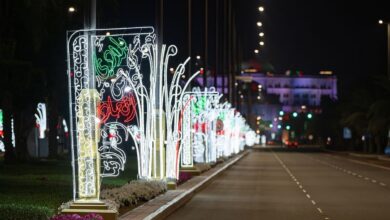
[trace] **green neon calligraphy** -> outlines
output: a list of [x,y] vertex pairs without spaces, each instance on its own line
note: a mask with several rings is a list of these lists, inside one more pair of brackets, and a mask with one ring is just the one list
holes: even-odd
[[110,78],[111,77],[115,74],[116,68],[120,66],[127,55],[128,47],[124,39],[120,37],[119,38],[109,37],[108,36],[109,42],[109,43],[106,50],[104,50],[103,54],[103,58],[99,57],[98,55],[102,53],[94,53],[93,59],[96,72],[96,75],[101,77],[104,79]]

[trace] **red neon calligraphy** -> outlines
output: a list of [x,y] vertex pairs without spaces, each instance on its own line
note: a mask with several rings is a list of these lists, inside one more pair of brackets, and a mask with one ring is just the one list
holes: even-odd
[[127,95],[129,96],[124,96],[121,100],[117,102],[113,102],[110,96],[107,97],[107,101],[100,104],[98,108],[98,114],[101,121],[101,123],[105,123],[110,117],[114,117],[118,119],[121,117],[124,117],[124,122],[129,122],[134,119],[134,118],[136,114],[136,103],[135,99],[133,95]]
[[207,124],[205,123],[195,123],[193,126],[193,127],[195,130],[195,131],[199,132],[206,133],[207,129]]

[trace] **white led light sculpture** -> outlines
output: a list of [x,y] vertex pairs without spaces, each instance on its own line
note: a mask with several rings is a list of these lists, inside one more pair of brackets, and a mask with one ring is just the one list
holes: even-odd
[[220,106],[219,120],[221,120],[223,125],[223,129],[220,133],[217,139],[217,145],[222,156],[229,157],[232,153],[232,148],[231,150],[232,144],[231,145],[232,126],[232,122],[234,114],[234,109],[231,108],[231,104],[226,102]]
[[37,110],[38,114],[35,114],[36,122],[37,126],[39,130],[39,137],[40,139],[44,139],[45,138],[45,134],[47,127],[47,121],[46,108],[46,104],[44,103],[38,103]]
[[243,146],[242,144],[243,140],[241,132],[244,122],[242,119],[241,115],[237,112],[235,112],[233,117],[232,119],[232,123],[231,142],[231,146],[233,153],[237,154],[238,153],[242,150],[243,150]]
[[[185,70],[184,66],[188,62],[189,58],[177,67],[171,80],[168,79],[168,62],[170,57],[176,55],[178,49],[174,46],[158,46],[155,42],[154,28],[149,27],[142,27],[138,28],[128,28],[97,30],[82,30],[71,33],[68,38],[68,74],[69,78],[71,122],[70,124],[73,162],[74,166],[74,187],[74,198],[81,196],[80,185],[86,181],[76,177],[86,170],[76,169],[75,159],[81,156],[80,151],[83,147],[79,134],[86,128],[79,126],[79,121],[89,118],[95,117],[96,128],[91,125],[88,132],[94,132],[99,131],[99,135],[93,138],[93,144],[98,145],[98,154],[102,164],[102,172],[97,176],[117,176],[124,167],[126,160],[126,153],[120,148],[127,147],[136,150],[138,166],[138,177],[142,179],[149,179],[153,178],[162,179],[166,178],[173,179],[178,179],[179,144],[181,137],[180,121],[183,116],[182,111],[183,93],[190,82],[199,72],[193,75],[184,86],[179,83]],[[84,111],[81,116],[81,105],[88,105],[80,103],[81,93],[85,89],[89,91],[93,90],[96,95],[82,99],[90,102],[88,111]],[[87,148],[95,149],[94,145]],[[105,35],[109,31],[111,35]]]
[[180,166],[184,168],[192,168],[194,164],[193,163],[193,153],[191,137],[192,132],[193,128],[192,127],[192,123],[191,119],[193,114],[191,110],[191,106],[192,100],[194,97],[190,94],[192,93],[185,93],[182,104],[183,105],[182,110],[182,128],[180,145],[180,149],[181,161]]
[[16,146],[15,129],[14,128],[14,120],[12,116],[11,121],[11,142],[13,147],[15,148]]
[[64,120],[63,118],[62,123],[65,134],[66,133],[70,132],[69,131],[65,118]]
[[[188,138],[192,141],[185,140],[184,143],[190,143],[190,145],[183,145],[182,167],[191,166],[191,163],[187,164],[185,162],[190,156],[188,155],[193,154],[194,162],[201,163],[205,162],[207,163],[216,162],[217,156],[216,131],[218,111],[217,110],[218,105],[221,95],[217,93],[214,87],[206,88],[202,92],[199,87],[194,87],[191,93],[186,94],[192,97],[189,111],[192,116],[184,123],[191,124],[191,129],[187,130],[186,138]],[[192,151],[188,150],[192,147]]]
[[[139,137],[139,142],[136,147],[140,153],[139,162],[139,177],[145,179],[156,178],[161,179],[165,178],[172,179],[177,179],[179,174],[179,154],[180,150],[179,145],[181,137],[180,126],[182,104],[184,97],[184,92],[194,77],[199,74],[199,71],[192,75],[184,86],[179,85],[181,77],[184,73],[186,64],[190,60],[188,59],[177,67],[171,81],[168,81],[168,62],[170,57],[176,55],[177,51],[176,46],[168,46],[162,45],[160,53],[158,49],[158,45],[154,44],[154,37],[153,40],[141,46],[138,50],[142,51],[142,57],[147,59],[150,67],[149,88],[145,87],[142,81],[142,75],[134,57],[129,55],[128,64],[135,72],[131,77],[123,71],[118,71],[126,80],[131,89],[134,93],[137,101],[138,112],[144,112],[147,114],[138,114],[139,118],[139,126],[131,126],[128,130],[132,137]],[[166,151],[164,156],[163,148],[166,143]],[[128,52],[131,54],[138,51],[133,48],[134,52]]]
[[208,143],[210,147],[209,154],[209,162],[216,162],[218,157],[218,152],[217,145],[218,147],[217,140],[217,129],[218,123],[219,109],[219,105],[220,99],[222,95],[223,94],[215,93],[210,96],[210,102],[211,108],[210,106],[209,114],[207,114],[209,123],[209,128],[207,134],[208,139],[209,139]]

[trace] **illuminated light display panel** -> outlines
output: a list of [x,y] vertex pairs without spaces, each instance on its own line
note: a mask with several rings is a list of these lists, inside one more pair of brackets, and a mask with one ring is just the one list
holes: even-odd
[[180,130],[181,110],[183,95],[190,82],[199,72],[193,74],[183,86],[179,83],[189,59],[177,66],[172,76],[168,76],[168,60],[178,52],[176,46],[157,45],[153,27],[141,27],[137,28],[127,28],[96,30],[84,30],[68,33],[68,70],[70,98],[70,124],[73,165],[74,198],[90,200],[99,198],[99,178],[109,176],[117,176],[124,168],[126,160],[126,154],[124,149],[135,149],[137,157],[138,177],[142,179],[177,179],[178,173],[179,144],[181,137]]
[[[143,85],[139,82],[142,77],[141,68],[146,67],[148,73],[151,67],[143,60],[147,60],[146,51],[153,42],[155,37],[153,28],[143,27],[139,28],[131,28],[100,30],[82,30],[68,33],[67,45],[68,55],[68,71],[70,99],[70,125],[72,152],[74,199],[95,200],[99,199],[100,178],[107,176],[117,176],[124,168],[126,157],[123,147],[129,147],[124,142],[131,136],[134,141],[126,143],[135,145],[137,150],[137,156],[142,157],[143,152],[149,153],[149,150],[138,148],[142,139],[140,130],[144,128],[144,117],[137,117],[137,112],[144,112],[144,100],[137,99],[137,94],[142,97],[145,92]],[[139,173],[143,165],[139,159],[138,164]]]
[[37,108],[37,113],[39,114],[35,114],[36,121],[36,125],[39,131],[39,137],[40,139],[44,139],[45,138],[45,134],[47,127],[47,121],[46,108],[46,104],[44,103],[38,103]]
[[183,128],[181,146],[181,167],[186,168],[193,167],[194,162],[199,163],[204,163],[216,162],[217,156],[216,131],[218,111],[217,107],[221,96],[213,87],[208,89],[207,88],[203,91],[196,87],[190,92],[185,93],[185,102],[184,115],[182,123]]

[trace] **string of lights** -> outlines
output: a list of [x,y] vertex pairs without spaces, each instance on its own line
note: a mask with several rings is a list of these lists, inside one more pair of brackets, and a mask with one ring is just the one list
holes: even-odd
[[[261,21],[257,21],[256,24],[258,28],[259,32],[258,37],[259,35],[259,41],[258,46],[254,49],[254,53],[257,54],[259,54],[262,50],[265,44],[264,39],[265,36],[263,26],[263,22]],[[264,13],[265,10],[264,6],[259,6],[258,9],[258,13],[259,11],[260,15],[263,13]]]

